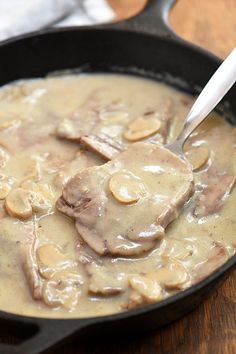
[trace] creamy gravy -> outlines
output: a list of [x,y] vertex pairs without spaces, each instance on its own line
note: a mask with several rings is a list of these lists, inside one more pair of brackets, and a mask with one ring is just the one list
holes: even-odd
[[[62,77],[18,82],[2,88],[0,94],[0,274],[1,283],[0,309],[19,314],[48,317],[87,317],[114,313],[145,304],[160,300],[186,288],[205,277],[234,254],[236,245],[235,236],[236,232],[235,215],[236,192],[233,188],[235,180],[235,129],[214,113],[199,128],[186,143],[186,154],[194,168],[195,192],[192,198],[187,202],[178,218],[169,225],[163,238],[157,239],[151,248],[143,253],[131,256],[111,255],[99,255],[83,241],[76,230],[73,220],[57,211],[55,205],[62,192],[63,185],[77,172],[89,167],[102,165],[104,161],[99,155],[112,160],[122,149],[136,141],[142,141],[151,137],[162,143],[174,141],[193,101],[191,97],[163,84],[144,79],[118,75],[74,75]],[[110,137],[116,140],[117,144],[110,143]],[[102,133],[102,139],[96,138]]]

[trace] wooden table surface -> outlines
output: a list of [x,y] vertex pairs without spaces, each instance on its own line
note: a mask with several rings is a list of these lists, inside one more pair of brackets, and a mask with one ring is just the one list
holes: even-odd
[[[99,341],[90,340],[76,341],[61,348],[58,352],[66,354],[156,354],[236,354],[236,271],[225,282],[225,283],[192,313],[172,324],[162,329],[135,339],[128,339],[124,340],[120,338],[110,343],[106,337]],[[170,15],[170,22],[172,26],[178,34],[186,39],[204,47],[221,57],[225,57],[236,44],[236,0],[179,0],[175,5]],[[124,16],[125,12],[129,16],[136,12],[138,7],[142,7],[146,1],[142,0],[109,0],[114,9],[117,11],[119,17]]]
[[[111,343],[106,336],[100,340],[89,339],[85,340],[77,340],[58,349],[49,351],[52,354],[122,354],[218,354],[236,354],[236,272],[234,272],[223,285],[192,313],[162,329],[133,339],[126,339],[118,338]],[[236,44],[236,0],[179,0],[170,14],[170,22],[177,33],[183,37],[214,52],[223,58]],[[117,12],[119,18],[137,12],[137,8],[142,8],[146,0],[108,0]]]

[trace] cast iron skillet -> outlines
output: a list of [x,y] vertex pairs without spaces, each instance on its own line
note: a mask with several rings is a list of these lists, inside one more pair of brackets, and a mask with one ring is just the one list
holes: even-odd
[[[87,71],[101,71],[106,72],[117,71],[129,72],[168,80],[169,74],[177,80],[171,81],[177,85],[183,82],[187,83],[186,89],[190,92],[196,92],[196,88],[203,87],[220,63],[218,58],[192,45],[186,43],[175,35],[168,26],[167,19],[169,10],[175,0],[151,0],[142,14],[128,21],[117,24],[93,27],[61,29],[38,32],[12,40],[3,42],[0,46],[0,84],[23,78],[39,77],[56,70],[83,68]],[[186,314],[200,303],[230,272],[236,265],[236,255],[201,283],[158,303],[120,314],[95,318],[56,320],[20,316],[4,312],[0,312],[1,333],[20,334],[18,342],[14,345],[0,344],[0,353],[34,354],[39,353],[63,341],[79,334],[88,335],[101,333],[118,335],[126,333],[150,330],[164,325]],[[236,115],[236,100],[232,100],[236,95],[236,87],[233,87],[225,99],[230,103],[232,111]]]

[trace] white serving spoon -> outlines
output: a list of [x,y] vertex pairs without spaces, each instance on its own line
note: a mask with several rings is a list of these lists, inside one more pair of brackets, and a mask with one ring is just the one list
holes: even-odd
[[[227,57],[219,67],[203,89],[202,91],[193,105],[186,119],[182,130],[174,143],[166,145],[167,148],[174,153],[183,157],[183,146],[186,140],[189,136],[209,114],[221,100],[233,85],[236,80],[236,47]],[[149,142],[156,143],[154,140]]]

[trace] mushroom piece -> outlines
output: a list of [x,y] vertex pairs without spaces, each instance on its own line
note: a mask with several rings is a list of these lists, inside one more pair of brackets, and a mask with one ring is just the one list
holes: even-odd
[[144,299],[140,293],[134,290],[131,290],[128,300],[128,304],[126,303],[121,306],[125,309],[132,309],[140,305],[144,302]]
[[163,286],[167,289],[182,289],[189,279],[188,273],[187,272],[185,268],[181,263],[176,260],[167,258],[162,266],[153,272],[149,273],[148,273],[147,277],[151,279],[158,282],[161,286]]
[[150,279],[150,278],[144,275],[134,275],[130,277],[129,281],[130,287],[134,290],[144,298],[148,303],[152,303],[158,301],[160,301],[163,297],[162,289],[158,282],[154,279]]
[[70,271],[63,271],[55,273],[50,280],[44,282],[42,293],[42,298],[45,304],[51,307],[63,307],[68,310],[71,310],[75,308],[78,302],[78,300],[81,294],[81,287],[83,283],[83,280],[80,274]]
[[39,269],[40,274],[45,278],[48,279],[59,269],[66,265],[67,265],[66,259],[65,256],[57,246],[52,244],[46,244],[37,248],[36,252],[37,262]]
[[128,124],[127,129],[124,133],[124,137],[129,141],[133,142],[135,141],[142,140],[156,133],[160,130],[162,124],[160,120],[154,116],[151,117],[147,116],[142,116],[137,118],[133,121]]
[[27,219],[31,217],[32,215],[32,204],[31,206],[32,193],[22,188],[16,188],[11,191],[7,196],[5,202],[5,206],[8,213],[13,217],[19,218],[22,219]]
[[27,184],[23,184],[24,189],[21,187],[13,189],[7,196],[5,202],[5,206],[8,213],[13,217],[23,219],[27,219],[32,216],[33,212],[38,213],[43,213],[48,211],[51,207],[51,201],[47,198],[51,197],[49,190],[45,185],[37,185],[34,187],[33,181],[29,185],[35,190],[29,190],[25,188]]
[[141,302],[141,301],[136,293],[142,296],[145,301],[149,303],[159,301],[165,297],[164,289],[167,290],[177,290],[182,289],[189,279],[188,273],[187,272],[182,264],[173,259],[169,260],[166,259],[161,267],[152,272],[134,275],[129,278],[129,283],[131,287],[135,292],[135,294],[131,293],[134,299],[130,298],[131,304],[136,301],[137,303]]
[[36,213],[43,213],[48,211],[52,206],[50,201],[41,194],[43,193],[32,192],[34,193],[32,196],[31,203],[32,207],[32,211]]
[[38,261],[38,263],[48,267],[53,267],[54,265],[59,263],[63,261],[64,260],[64,256],[58,247],[52,244],[46,244],[37,248],[36,253]]
[[114,174],[110,179],[109,184],[109,188],[114,198],[121,203],[127,204],[131,204],[136,202],[141,198],[147,195],[147,189],[142,179],[136,176],[132,173],[128,171],[122,171]]
[[160,247],[163,251],[162,251],[161,255],[165,257],[168,257],[179,260],[185,260],[193,254],[194,250],[194,243],[187,241],[189,240],[170,238],[172,237],[168,237],[168,238],[163,239],[162,243]]

